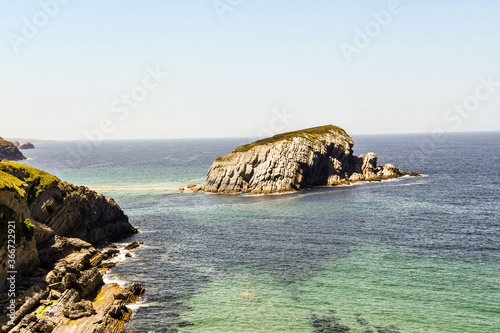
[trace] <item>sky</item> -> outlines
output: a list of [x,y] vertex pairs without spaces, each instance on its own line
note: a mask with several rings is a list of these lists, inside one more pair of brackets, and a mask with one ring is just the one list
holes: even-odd
[[3,0],[0,13],[0,136],[61,140],[233,137],[263,137],[287,131],[329,124],[340,126],[351,134],[486,131],[500,131],[500,1],[425,0],[356,1],[346,0],[289,1],[281,0],[140,0],[43,0],[35,1]]

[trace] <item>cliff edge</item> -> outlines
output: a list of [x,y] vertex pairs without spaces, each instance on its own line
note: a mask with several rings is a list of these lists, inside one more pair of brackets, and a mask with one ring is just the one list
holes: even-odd
[[126,305],[137,301],[145,289],[137,282],[123,288],[115,284],[104,284],[103,277],[108,268],[115,265],[112,258],[133,247],[118,248],[115,244],[100,250],[94,246],[138,232],[129,222],[128,218],[115,202],[85,187],[69,184],[46,172],[16,162],[0,161],[0,332],[33,332],[122,332],[132,312]]
[[279,134],[269,138],[238,147],[230,154],[216,159],[208,171],[206,180],[201,186],[201,191],[217,193],[231,193],[248,192],[257,194],[264,193],[274,193],[295,191],[314,186],[331,186],[361,181],[372,181],[400,177],[409,174],[390,164],[377,167],[377,155],[373,153],[358,156],[354,156],[352,148],[354,143],[351,137],[341,128],[330,125]]
[[9,141],[7,141],[0,137],[0,160],[22,160],[26,159],[23,154],[19,151],[18,147],[13,143]]

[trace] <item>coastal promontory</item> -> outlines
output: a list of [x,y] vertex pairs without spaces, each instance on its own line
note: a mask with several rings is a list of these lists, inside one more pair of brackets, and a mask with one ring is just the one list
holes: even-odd
[[377,155],[371,152],[360,156],[354,156],[353,151],[354,140],[341,128],[331,125],[327,125],[280,134],[245,145],[238,147],[228,155],[217,158],[209,169],[206,180],[200,187],[201,191],[217,193],[234,193],[247,192],[255,194],[289,192],[316,186],[330,186],[346,184],[362,181],[375,181],[400,177],[409,174],[390,164],[377,166]]
[[0,137],[0,160],[10,160],[14,161],[17,160],[22,160],[26,159],[15,144]]
[[99,248],[104,243],[138,232],[129,222],[128,218],[114,201],[85,187],[67,183],[48,173],[23,164],[9,161],[0,161],[0,332],[48,332],[122,332],[125,324],[130,318],[132,312],[126,305],[137,301],[145,289],[137,282],[123,288],[115,284],[104,284],[103,277],[109,267],[114,266],[113,257],[122,252],[128,253],[131,247],[112,245]]

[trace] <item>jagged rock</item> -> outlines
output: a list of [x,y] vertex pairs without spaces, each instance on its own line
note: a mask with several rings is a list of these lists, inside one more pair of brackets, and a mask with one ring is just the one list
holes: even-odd
[[369,153],[358,157],[354,156],[352,149],[354,143],[352,139],[343,129],[330,125],[285,133],[236,148],[231,154],[216,159],[209,170],[206,181],[200,186],[204,192],[227,193],[249,192],[254,193],[269,193],[295,191],[314,186],[334,185],[347,184],[353,182],[379,180],[403,176],[408,174],[392,165],[377,166],[377,154]]
[[16,141],[10,141],[17,149],[20,145],[19,141],[15,140]]
[[58,277],[55,273],[54,271],[50,271],[45,277],[45,283],[50,286],[52,286],[60,281]]
[[102,275],[97,268],[93,268],[83,273],[76,283],[81,291],[81,296],[84,298],[96,291],[98,287],[103,284],[103,279]]
[[68,308],[64,309],[63,313],[65,317],[70,318],[68,319],[75,320],[84,317],[92,316],[96,313],[95,309],[94,309],[91,301],[87,300],[81,300],[81,301],[73,304]]
[[138,247],[144,243],[142,242],[133,242],[131,243],[125,247],[125,250],[129,250],[134,249]]
[[43,243],[46,242],[54,236],[55,236],[55,232],[50,228],[47,226],[36,221],[32,221],[35,227],[35,235],[36,245],[38,246]]
[[22,327],[26,327],[32,323],[36,322],[37,320],[37,319],[36,315],[32,314],[30,314],[26,316],[21,320],[20,325]]
[[44,243],[43,248],[39,251],[39,255],[40,261],[43,267],[51,267],[59,260],[68,256],[73,253],[80,252],[83,250],[87,250],[91,253],[95,253],[95,249],[88,243],[77,238],[68,238],[57,235],[51,239],[49,243]]
[[24,156],[15,145],[11,142],[7,141],[0,137],[0,160],[10,160],[14,161],[18,160],[22,160],[26,159]]
[[82,186],[78,187],[69,183],[61,182],[47,187],[30,205],[30,210],[31,214],[35,220],[48,226],[58,235],[75,238],[79,238],[95,245],[98,245],[108,241],[126,236],[138,232],[135,228],[130,225],[127,217],[113,199],[107,199],[102,195]]
[[112,318],[119,319],[123,318],[124,316],[124,314],[129,313],[129,309],[123,304],[119,304],[121,305],[114,305],[110,308],[109,313],[109,314]]
[[196,193],[200,191],[201,189],[202,191],[202,186],[200,185],[196,185],[196,186],[189,188],[195,193]]
[[62,282],[64,290],[65,289],[69,289],[73,287],[76,284],[77,278],[76,274],[72,273],[67,273],[63,278],[61,282]]
[[196,186],[196,184],[194,183],[192,183],[186,186],[188,187],[186,188],[190,189]]
[[37,318],[36,321],[31,322],[22,332],[23,333],[52,333],[57,324],[48,320],[44,318]]
[[35,147],[32,143],[28,142],[27,142],[23,144],[18,147],[20,149],[34,149]]
[[58,300],[61,296],[61,292],[60,292],[56,290],[50,290],[49,299],[52,300]]
[[134,295],[138,296],[144,293],[145,290],[141,283],[137,282],[133,282],[132,284],[127,287],[127,291],[128,290]]
[[62,282],[58,282],[48,285],[48,288],[52,290],[50,291],[55,290],[61,292],[65,291],[64,290]]
[[103,263],[98,266],[100,268],[104,269],[108,269],[113,267],[117,265],[116,264],[115,262],[106,262],[108,263]]

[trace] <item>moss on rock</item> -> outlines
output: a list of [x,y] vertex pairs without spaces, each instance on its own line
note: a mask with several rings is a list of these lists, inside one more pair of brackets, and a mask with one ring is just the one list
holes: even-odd
[[340,135],[346,137],[352,142],[352,138],[342,128],[332,125],[321,126],[295,131],[278,134],[272,137],[256,141],[252,143],[245,145],[237,147],[233,152],[245,152],[257,146],[265,145],[276,142],[286,140],[290,141],[297,137],[301,137],[313,141],[317,140],[319,135],[328,134],[335,134]]
[[[2,161],[0,164],[0,189],[7,188],[15,190],[23,197],[27,197],[30,201],[36,198],[44,189],[53,184],[57,184],[61,182],[58,178],[48,173],[26,165],[24,164],[8,161]],[[29,193],[26,193],[26,191],[23,187],[24,184],[31,185]]]

